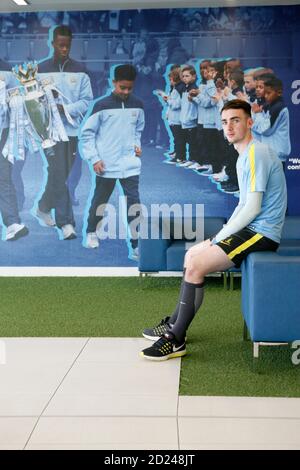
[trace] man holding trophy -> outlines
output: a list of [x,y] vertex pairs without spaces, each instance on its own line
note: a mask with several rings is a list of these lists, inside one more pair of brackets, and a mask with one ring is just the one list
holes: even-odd
[[[72,32],[66,25],[56,26],[53,32],[53,39],[52,43],[54,50],[53,57],[42,62],[38,66],[39,77],[53,80],[63,99],[57,105],[60,116],[68,137],[68,141],[59,141],[53,148],[53,155],[46,154],[48,165],[48,172],[46,186],[41,198],[38,203],[38,208],[36,214],[47,226],[52,227],[56,226],[62,230],[62,236],[65,241],[76,238],[74,215],[69,190],[66,183],[74,162],[76,155],[78,140],[78,129],[93,97],[90,80],[83,66],[69,57],[72,39]],[[50,213],[53,208],[55,215],[55,221]]]

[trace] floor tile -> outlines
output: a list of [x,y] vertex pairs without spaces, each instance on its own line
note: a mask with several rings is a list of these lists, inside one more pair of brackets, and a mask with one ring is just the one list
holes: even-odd
[[24,448],[25,445],[37,421],[37,418],[21,417],[0,417],[0,448],[5,449],[19,448],[20,449]]
[[300,450],[300,445],[296,446],[296,445],[291,446],[289,445],[271,445],[251,444],[253,445],[248,444],[240,445],[242,444],[237,444],[231,443],[233,444],[211,444],[203,445],[199,444],[195,445],[195,444],[182,445],[179,450]]
[[66,360],[70,360],[74,358],[74,354],[77,354],[87,342],[87,338],[47,338],[31,337],[9,338],[0,337],[1,344],[4,344],[6,351],[6,364],[11,365],[29,363],[33,361],[36,364],[40,362],[44,364],[49,362],[52,364],[57,361]]
[[64,377],[67,373],[78,355],[86,343],[87,338],[1,338],[2,345],[5,344],[5,363],[0,365],[0,381],[1,385],[0,394],[0,416],[39,416]]
[[[33,391],[26,393],[22,392],[17,393],[13,391],[10,393],[0,393],[0,416],[7,417],[15,417],[19,416],[38,417],[49,401],[52,394],[50,389],[48,393],[37,393]],[[53,389],[54,392],[55,383]]]
[[75,364],[61,386],[59,392],[70,394],[74,393],[79,394],[89,393],[94,394],[118,393],[147,395],[152,394],[157,395],[158,393],[162,395],[177,394],[179,389],[177,388],[179,373],[180,359],[161,364],[153,363],[149,364],[137,363],[120,365],[115,363],[109,364],[110,363],[101,364],[93,363]]
[[85,448],[85,446],[106,447],[118,449],[121,445],[123,449],[148,448],[173,448],[177,446],[177,425],[176,418],[104,418],[79,418],[75,417],[71,418],[50,418],[41,418],[33,434],[27,447],[29,449],[48,445],[53,447],[75,446],[80,445],[81,448]]
[[144,360],[138,355],[141,345],[146,342],[140,339],[114,338],[107,338],[103,340],[93,339],[87,346],[51,401],[45,412],[45,416],[176,416],[177,412],[179,382],[180,372],[180,358],[160,363]]
[[178,418],[180,448],[194,448],[212,446],[223,448],[228,446],[231,448],[235,446],[275,446],[279,448],[280,446],[299,447],[300,443],[300,419],[266,419],[222,418]]
[[149,416],[177,416],[177,402],[178,398],[176,393],[168,395],[146,395],[115,393],[102,394],[92,395],[88,393],[74,394],[66,394],[58,392],[51,401],[42,416]]
[[228,417],[253,418],[257,417],[264,418],[300,418],[300,398],[276,398],[254,397],[235,397],[183,396],[179,396],[178,416],[185,417]]
[[105,338],[91,338],[77,361],[80,363],[85,362],[99,362],[110,363],[114,362],[118,363],[131,362],[137,363],[146,361],[139,357],[139,352],[143,349],[152,345],[151,341],[142,338],[114,338],[109,337]]
[[35,444],[37,445],[29,444],[26,448],[26,450],[120,450],[159,450],[178,450],[178,445],[168,444],[164,446],[159,444],[156,442],[150,442],[139,444],[133,444],[131,443],[127,444],[115,442],[116,443],[103,445],[101,444],[63,444]]

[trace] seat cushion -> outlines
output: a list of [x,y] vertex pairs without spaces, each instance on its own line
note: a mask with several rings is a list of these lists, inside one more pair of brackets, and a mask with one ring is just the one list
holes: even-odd
[[280,244],[278,248],[277,252],[279,255],[290,256],[300,256],[300,239],[298,240],[291,240],[283,239]]

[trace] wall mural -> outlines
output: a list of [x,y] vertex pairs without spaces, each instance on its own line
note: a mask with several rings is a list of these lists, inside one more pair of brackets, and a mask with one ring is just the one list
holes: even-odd
[[300,119],[300,6],[279,7],[205,8],[118,11],[14,13],[0,15],[0,206],[2,233],[0,243],[0,266],[137,266],[141,216],[165,211],[183,213],[186,207],[194,214],[200,204],[206,216],[229,216],[238,201],[238,187],[235,167],[237,153],[224,139],[219,109],[229,100],[238,98],[248,101],[252,107],[254,136],[275,148],[284,166],[288,189],[288,215],[300,215],[300,142],[297,123]]

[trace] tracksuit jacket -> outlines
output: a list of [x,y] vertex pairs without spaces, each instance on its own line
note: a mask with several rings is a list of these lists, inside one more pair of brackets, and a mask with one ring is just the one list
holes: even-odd
[[113,93],[95,102],[91,115],[86,120],[82,127],[80,135],[80,150],[83,158],[89,161],[93,164],[101,160],[105,163],[105,171],[100,177],[113,178],[125,178],[140,174],[141,166],[141,159],[135,155],[135,146],[141,147],[141,133],[144,127],[144,114],[143,105],[141,101],[133,95],[130,95],[127,100],[123,100]]
[[182,129],[185,129],[197,127],[197,123],[198,111],[196,104],[188,99],[189,91],[193,89],[198,89],[197,85],[194,83],[185,86],[181,96],[181,103],[180,120]]
[[82,64],[70,58],[67,59],[63,64],[57,61],[53,57],[38,64],[38,70],[40,78],[44,78],[45,76],[52,77],[56,86],[59,89],[66,99],[64,100],[66,110],[70,115],[74,122],[74,126],[70,124],[64,115],[61,116],[68,136],[77,136],[78,134],[79,127],[88,108],[93,99],[91,84],[85,68]]
[[265,105],[262,113],[253,113],[253,117],[254,123],[252,128],[252,132],[255,138],[260,141],[267,144],[276,151],[282,161],[285,161],[287,156],[291,153],[290,131],[289,112],[282,98],[281,97],[269,105]]

